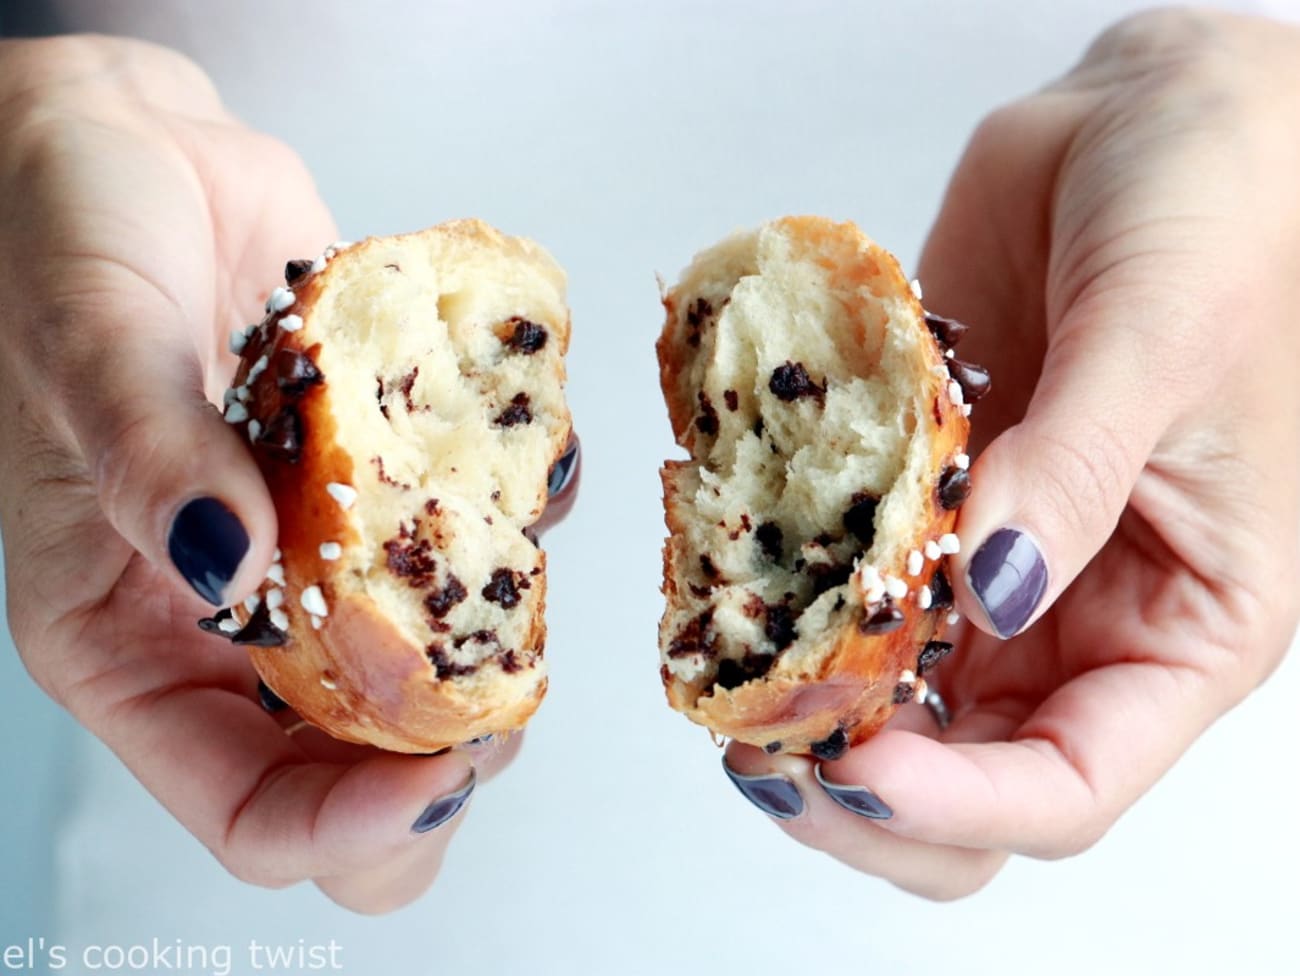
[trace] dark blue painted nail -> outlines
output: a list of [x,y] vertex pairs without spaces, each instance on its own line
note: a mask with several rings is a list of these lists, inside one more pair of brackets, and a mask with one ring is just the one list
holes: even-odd
[[804,812],[804,801],[793,781],[784,775],[774,774],[758,776],[743,775],[734,771],[723,757],[723,768],[729,778],[746,798],[766,814],[781,820],[792,820]]
[[1037,545],[1026,533],[1004,527],[994,533],[982,544],[971,559],[967,573],[968,582],[994,628],[1001,637],[1006,638],[1018,632],[1032,616],[1047,588],[1048,577],[1046,563]]
[[233,578],[249,547],[249,537],[238,517],[219,500],[204,496],[187,503],[175,517],[169,533],[168,544],[169,555],[177,569],[203,599],[216,606],[223,605],[225,589]]
[[890,819],[893,815],[893,811],[881,798],[865,787],[840,784],[830,782],[824,778],[821,763],[814,768],[815,778],[826,794],[842,808],[859,816],[874,820]]
[[270,713],[276,713],[288,707],[286,702],[282,699],[263,681],[259,680],[257,689],[260,703],[264,710]]
[[412,832],[422,834],[441,826],[457,814],[468,800],[476,785],[476,772],[471,767],[469,781],[459,790],[435,800],[426,808],[412,826]]
[[548,481],[548,498],[554,498],[570,486],[579,466],[580,452],[580,445],[576,437],[572,435],[565,451],[549,472]]

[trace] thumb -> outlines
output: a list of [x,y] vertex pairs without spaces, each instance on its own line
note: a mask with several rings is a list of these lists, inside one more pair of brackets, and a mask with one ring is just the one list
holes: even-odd
[[1161,374],[1145,364],[1140,337],[1098,308],[1098,314],[1076,314],[1063,321],[1047,351],[1035,391],[1023,419],[993,440],[972,468],[973,493],[962,511],[959,531],[963,544],[956,568],[960,603],[978,627],[1004,639],[1017,633],[1048,608],[1105,543],[1114,530],[1141,471],[1168,422],[1166,402],[1149,390],[1150,378]]
[[179,311],[160,302],[146,302],[147,315],[132,314],[125,324],[104,320],[105,312],[97,310],[99,342],[92,363],[84,353],[76,364],[65,364],[63,402],[68,404],[70,425],[84,452],[103,513],[118,533],[150,562],[215,606],[226,605],[252,592],[269,566],[277,537],[276,515],[265,484],[239,429],[230,426],[204,395],[200,364],[186,327],[140,327],[137,322],[173,322]]

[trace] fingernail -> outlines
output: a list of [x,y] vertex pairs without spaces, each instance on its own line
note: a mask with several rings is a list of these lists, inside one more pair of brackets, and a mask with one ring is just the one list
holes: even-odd
[[249,537],[238,517],[220,501],[209,496],[193,500],[185,505],[174,518],[168,537],[169,555],[179,572],[202,598],[217,607],[224,603],[224,591],[234,577],[249,547]]
[[572,483],[579,466],[580,450],[580,445],[576,435],[571,435],[565,451],[549,472],[548,481],[548,497],[552,499],[564,492]]
[[734,772],[723,757],[723,768],[729,778],[746,798],[767,815],[783,820],[792,820],[804,812],[804,801],[793,781],[788,777],[777,774],[750,776]]
[[413,833],[422,834],[441,826],[457,814],[468,800],[476,785],[476,771],[471,767],[468,781],[463,787],[452,793],[435,800],[428,806],[411,827]]
[[469,740],[462,744],[462,748],[470,748],[488,745],[494,742],[494,734],[488,733]]
[[1047,568],[1042,554],[1036,543],[1025,533],[1009,528],[1003,528],[994,533],[982,544],[971,559],[967,573],[969,583],[993,627],[1001,637],[1008,638],[1018,632],[1032,616],[1047,588]]
[[286,702],[282,699],[263,681],[259,680],[257,689],[260,703],[264,710],[270,713],[276,713],[288,707]]
[[845,785],[829,782],[824,777],[820,762],[814,769],[815,778],[826,794],[842,808],[859,816],[874,820],[885,820],[893,817],[893,811],[883,800],[866,787]]

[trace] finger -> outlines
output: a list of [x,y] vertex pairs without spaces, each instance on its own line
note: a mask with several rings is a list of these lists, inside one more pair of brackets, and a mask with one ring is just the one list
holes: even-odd
[[[1203,693],[1203,682],[1193,672],[1137,663],[1116,665],[1083,674],[1051,696],[1008,741],[997,741],[1005,730],[994,716],[980,717],[957,734],[986,737],[991,741],[939,741],[914,733],[888,730],[849,751],[842,759],[822,764],[826,776],[834,782],[866,788],[893,812],[880,826],[892,834],[931,844],[990,848],[1049,858],[1073,855],[1091,846],[1137,798],[1169,768],[1218,711]],[[1159,729],[1152,727],[1152,702],[1160,702]]]
[[783,797],[789,802],[772,818],[782,830],[804,845],[826,853],[856,870],[882,878],[903,889],[934,900],[948,900],[972,893],[992,879],[1006,859],[1005,853],[932,844],[897,835],[881,827],[879,820],[846,810],[818,780],[813,762],[794,756],[772,757],[753,747],[732,743],[724,756],[724,768],[746,798],[772,816],[771,800]]
[[450,832],[443,829],[465,805],[474,786],[472,757],[460,749],[430,758],[378,753],[355,763],[314,763],[254,700],[230,691],[182,684],[164,687],[91,715],[87,725],[113,749],[136,776],[235,876],[253,883],[276,887],[310,878],[342,876],[366,871],[414,845],[443,846]]
[[103,512],[116,531],[152,563],[214,605],[225,605],[250,593],[261,580],[276,544],[276,516],[267,490],[243,438],[205,398],[198,355],[188,336],[198,333],[182,321],[187,313],[159,292],[132,280],[103,282],[106,300],[64,312],[69,333],[82,335],[86,348],[69,344],[55,376],[70,424],[87,460]]

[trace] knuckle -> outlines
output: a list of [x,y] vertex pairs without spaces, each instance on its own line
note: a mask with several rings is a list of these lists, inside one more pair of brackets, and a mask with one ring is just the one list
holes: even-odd
[[1122,18],[1099,35],[1087,57],[1105,60],[1130,60],[1142,63],[1164,63],[1187,64],[1198,60],[1215,46],[1215,38],[1223,28],[1224,16],[1208,10],[1184,6],[1172,6],[1141,11]]
[[1099,535],[1112,529],[1132,490],[1133,469],[1128,450],[1117,430],[1098,423],[1088,431],[1088,436],[1077,439],[1052,431],[1046,432],[1036,451],[1037,468],[1044,482],[1039,488],[1039,497],[1056,521],[1069,529]]

